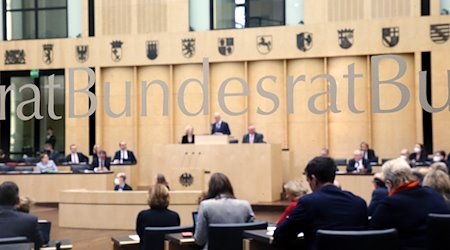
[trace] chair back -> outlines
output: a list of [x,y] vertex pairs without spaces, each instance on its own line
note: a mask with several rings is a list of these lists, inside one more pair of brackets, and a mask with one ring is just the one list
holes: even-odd
[[142,240],[141,238],[142,249],[145,250],[164,250],[164,246],[165,236],[166,234],[175,233],[187,232],[188,231],[192,232],[193,228],[192,226],[186,226],[182,227],[178,226],[173,226],[175,227],[146,227],[144,231],[144,236]]
[[439,250],[445,250],[449,248],[450,244],[449,231],[450,233],[450,214],[429,214],[427,220],[427,245],[428,249]]
[[398,250],[399,248],[398,234],[396,229],[389,229],[385,230],[376,230],[354,231],[345,231],[323,230],[317,230],[317,250],[358,250],[362,249],[367,250]]
[[51,226],[52,225],[50,221],[44,220],[39,220],[38,222],[38,226],[41,233],[43,239],[43,243],[47,245],[50,240],[50,236]]
[[208,230],[208,250],[229,250],[231,249],[236,250],[243,250],[243,245],[242,241],[243,237],[243,231],[248,230],[267,229],[268,223],[259,221],[258,222],[244,223],[220,224],[210,224]]
[[8,237],[6,238],[0,238],[0,250],[29,250],[34,248],[34,243],[29,242],[27,238],[25,237]]
[[337,164],[338,166],[341,165],[347,165],[347,160],[345,159],[335,159],[336,166]]

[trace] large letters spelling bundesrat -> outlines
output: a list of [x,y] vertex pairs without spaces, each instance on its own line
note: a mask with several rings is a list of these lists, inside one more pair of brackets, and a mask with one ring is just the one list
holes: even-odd
[[[400,80],[406,72],[406,63],[402,57],[395,55],[381,55],[371,57],[371,113],[389,113],[401,111],[408,103],[410,98],[410,91]],[[89,68],[69,68],[69,83],[68,90],[69,118],[87,118],[97,110],[98,101],[96,95],[88,90],[95,85],[95,72]],[[203,79],[190,78],[183,81],[178,89],[177,104],[180,111],[187,116],[209,115],[209,62],[208,58],[203,58]],[[342,112],[337,105],[337,83],[335,78],[328,74],[313,75],[309,81],[311,85],[322,80],[327,81],[327,91],[316,93],[308,98],[308,110],[315,114],[322,114],[328,112],[338,113]],[[227,115],[236,116],[242,115],[249,111],[247,107],[240,110],[233,110],[228,107],[225,100],[229,97],[242,97],[249,96],[249,85],[243,78],[231,76],[222,82],[218,89],[218,104],[221,110]],[[33,98],[25,100],[18,104],[16,114],[19,119],[26,120],[43,118],[40,112],[41,95],[38,87],[31,83],[22,85],[18,90],[21,94],[25,89],[30,89],[33,93]],[[151,86],[161,87],[163,98],[163,105],[154,108],[162,108],[162,116],[169,116],[169,85],[164,81],[155,79],[148,81],[142,81],[138,93],[140,93],[140,116],[146,116],[148,107],[147,95]],[[256,93],[272,103],[272,107],[266,110],[258,106],[254,111],[261,115],[270,115],[276,112],[280,105],[280,98],[274,93],[267,90],[264,86],[278,84],[276,75],[265,75],[260,78],[256,85]],[[110,92],[112,85],[108,82],[103,83],[103,105],[105,113],[112,118],[132,116],[131,107],[131,81],[125,81],[124,87],[125,103],[123,110],[115,113],[111,108]],[[432,107],[427,99],[426,86],[426,70],[419,73],[419,101],[424,110],[431,113],[450,110],[450,70],[447,70],[447,80],[448,90],[446,103],[439,107]],[[347,104],[351,113],[362,113],[366,111],[358,109],[355,104],[355,79],[364,76],[355,72],[355,64],[350,64],[347,68],[348,73],[342,76],[347,79],[348,89],[348,97]],[[400,99],[397,105],[388,109],[382,109],[380,102],[380,85],[390,85],[398,89]],[[294,100],[295,86],[302,82],[307,83],[306,75],[287,76],[287,110],[289,114],[295,113]],[[197,110],[189,110],[186,104],[186,90],[190,84],[196,84],[200,86],[202,93],[202,106]],[[393,60],[398,66],[398,73],[391,79],[379,79],[380,64],[381,60]],[[62,119],[61,115],[54,114],[54,75],[50,75],[47,88],[49,89],[48,112],[50,118],[54,120]],[[5,120],[5,108],[6,96],[17,87],[11,83],[6,89],[6,85],[0,85],[0,120]],[[90,103],[87,113],[78,114],[75,111],[76,101],[75,94],[88,96]],[[88,81],[84,88],[75,89],[75,72],[81,73],[85,72],[88,77]],[[226,92],[227,86],[232,82],[240,84],[242,90],[238,92]],[[323,109],[317,108],[316,103],[319,97],[327,97],[328,101],[327,107]],[[29,115],[25,115],[23,110],[26,105],[33,105],[35,111]]]

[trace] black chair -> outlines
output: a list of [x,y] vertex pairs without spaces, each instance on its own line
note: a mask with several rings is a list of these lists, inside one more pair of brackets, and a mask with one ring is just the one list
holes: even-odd
[[29,242],[29,240],[25,237],[9,237],[7,238],[0,238],[0,250],[29,250],[34,248],[34,243]]
[[46,245],[48,244],[50,240],[50,236],[51,226],[52,225],[50,221],[44,220],[39,220],[38,222],[38,226],[40,231],[42,235],[43,240],[43,244]]
[[336,166],[337,164],[338,166],[341,165],[347,165],[347,160],[345,159],[335,159]]
[[79,165],[72,165],[70,166],[70,170],[74,173],[84,173],[85,171],[90,169],[90,166],[89,165],[85,165],[81,164]]
[[192,232],[193,228],[192,226],[185,226],[183,227],[177,226],[173,227],[146,227],[144,232],[144,236],[142,240],[141,238],[142,249],[147,250],[163,250],[164,248],[164,244],[165,236],[166,234],[186,232]]
[[258,222],[244,223],[222,224],[210,224],[208,230],[208,250],[229,250],[231,249],[236,250],[242,250],[243,246],[242,240],[243,238],[243,232],[247,230],[267,229],[268,223],[259,221]]
[[393,160],[390,158],[382,158],[381,161],[382,164],[386,163],[388,161]]
[[450,229],[450,214],[429,214],[427,221],[427,243],[428,249],[433,250],[448,250],[450,246],[450,239],[449,235]]
[[15,169],[15,167],[10,165],[0,165],[0,172],[7,172],[14,171]]
[[398,234],[396,229],[389,229],[385,230],[378,230],[356,231],[345,231],[323,230],[317,230],[317,250],[362,250],[360,249],[369,250],[398,250],[399,248]]

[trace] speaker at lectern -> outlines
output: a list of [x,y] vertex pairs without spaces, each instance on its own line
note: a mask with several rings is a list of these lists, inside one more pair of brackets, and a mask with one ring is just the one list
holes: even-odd
[[229,136],[227,135],[196,135],[195,140],[195,144],[198,145],[214,145],[229,144]]

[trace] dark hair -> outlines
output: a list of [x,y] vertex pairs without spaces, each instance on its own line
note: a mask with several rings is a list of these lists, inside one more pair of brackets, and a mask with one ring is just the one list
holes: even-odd
[[42,160],[45,156],[49,156],[48,155],[47,153],[42,153],[40,156],[40,160]]
[[227,198],[235,198],[233,189],[231,183],[228,178],[227,176],[222,173],[214,173],[211,177],[209,183],[208,192],[206,198],[206,199],[219,198],[221,197],[219,196],[224,196]]
[[0,206],[12,206],[16,205],[19,199],[19,189],[15,182],[5,181],[0,186]]
[[337,167],[335,162],[332,158],[319,156],[314,158],[310,161],[308,163],[305,169],[305,172],[308,178],[311,178],[313,174],[314,175],[319,183],[325,183],[329,182],[333,183],[335,179]]
[[105,150],[99,150],[99,152],[97,152],[98,155],[103,154],[106,156],[107,154]]
[[385,182],[379,178],[374,178],[373,181],[377,187],[384,188],[386,188]]
[[440,154],[444,159],[446,155],[446,152],[443,150],[436,151],[438,152],[436,153]]

